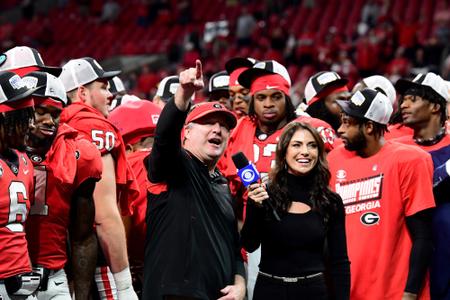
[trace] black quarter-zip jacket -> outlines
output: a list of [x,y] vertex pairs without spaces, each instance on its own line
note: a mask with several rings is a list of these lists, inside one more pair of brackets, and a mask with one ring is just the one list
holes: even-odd
[[233,209],[230,191],[226,180],[217,169],[212,176],[203,163],[182,148],[180,136],[187,113],[179,111],[172,99],[167,103],[160,116],[157,127],[152,151],[147,160],[148,177],[152,184],[148,196],[148,203],[146,219],[147,228],[144,269],[144,284],[143,299],[162,299],[166,295],[175,295],[205,299],[216,299],[222,296],[220,290],[226,286],[234,283],[234,276],[238,274],[244,277],[245,272],[240,252],[237,224]]

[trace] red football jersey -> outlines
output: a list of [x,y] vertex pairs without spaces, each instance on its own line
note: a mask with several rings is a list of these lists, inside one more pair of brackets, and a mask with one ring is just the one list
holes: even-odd
[[145,221],[147,205],[147,191],[149,186],[149,182],[147,178],[147,172],[143,161],[150,153],[150,149],[143,149],[129,154],[127,157],[135,175],[140,189],[140,196],[132,203],[131,210],[131,230],[127,241],[128,245],[128,252],[131,265],[138,265],[143,264],[144,258],[145,239],[146,231],[146,221]]
[[324,143],[326,151],[328,152],[335,148],[337,146],[336,143],[338,139],[336,133],[332,127],[331,125],[330,125],[326,122],[320,119],[315,118],[306,116],[299,116],[298,118],[293,121],[298,122],[306,123],[310,125],[316,129],[319,133]]
[[30,215],[26,225],[26,229],[29,251],[32,263],[54,270],[63,268],[67,260],[67,236],[70,219],[70,208],[73,194],[81,183],[90,178],[97,180],[101,179],[102,169],[102,163],[100,154],[96,147],[86,139],[78,137],[78,133],[67,125],[63,124],[59,128],[57,136],[44,161],[38,156],[31,156],[34,166],[35,188],[31,203]]
[[118,201],[123,215],[130,215],[130,204],[139,196],[139,188],[135,181],[135,177],[127,161],[125,147],[121,136],[118,129],[103,116],[100,112],[89,106],[79,102],[75,102],[64,109],[61,115],[61,123],[66,123],[77,130],[93,143],[102,154],[111,153],[115,161],[115,166]]
[[0,280],[19,274],[32,271],[28,252],[24,226],[29,211],[30,205],[29,196],[32,191],[33,181],[33,166],[25,154],[15,151],[18,156],[19,168],[15,167],[10,168],[4,160],[0,159]]
[[[346,214],[346,227],[348,254],[351,264],[351,298],[356,300],[401,299],[406,283],[409,267],[409,259],[412,243],[405,222],[405,217],[413,215],[418,212],[435,206],[432,188],[433,165],[430,155],[424,151],[416,147],[404,145],[388,140],[378,153],[368,158],[363,158],[341,146],[330,152],[328,159],[332,176],[331,187],[343,198]],[[429,289],[424,289],[422,293],[422,299],[429,299]]]
[[240,180],[237,174],[237,170],[232,160],[232,155],[238,152],[242,151],[249,160],[254,163],[257,169],[260,173],[261,179],[264,180],[268,175],[274,162],[276,145],[279,137],[282,132],[283,128],[278,130],[269,136],[265,134],[260,134],[259,137],[255,136],[256,130],[256,123],[249,117],[244,117],[239,120],[237,125],[232,132],[226,149],[221,164],[223,167],[222,172],[229,182],[232,195],[238,199],[243,201],[245,215],[245,207],[247,199],[247,193]]

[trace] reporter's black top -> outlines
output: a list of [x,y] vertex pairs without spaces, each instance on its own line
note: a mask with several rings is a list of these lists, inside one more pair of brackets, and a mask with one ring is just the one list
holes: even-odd
[[[268,218],[265,209],[251,200],[248,202],[246,218],[241,234],[241,241],[245,249],[249,252],[253,252],[261,245],[261,259],[259,267],[261,271],[277,276],[294,277],[307,275],[325,271],[324,245],[326,238],[330,262],[330,274],[337,299],[349,299],[350,281],[350,265],[347,254],[345,227],[345,214],[343,204],[339,201],[336,212],[332,214],[326,225],[322,216],[313,209],[305,213],[286,213],[281,216],[281,221],[277,221],[272,218]],[[292,200],[304,203],[312,207],[312,203],[308,200],[312,184],[308,178],[288,174],[288,193]]]

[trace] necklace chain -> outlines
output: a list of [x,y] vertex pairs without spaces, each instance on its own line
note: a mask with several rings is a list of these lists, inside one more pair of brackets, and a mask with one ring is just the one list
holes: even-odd
[[437,143],[443,139],[446,133],[445,129],[446,128],[442,127],[437,134],[437,135],[431,138],[426,139],[418,138],[414,138],[414,140],[417,144],[425,146],[429,146],[437,144]]

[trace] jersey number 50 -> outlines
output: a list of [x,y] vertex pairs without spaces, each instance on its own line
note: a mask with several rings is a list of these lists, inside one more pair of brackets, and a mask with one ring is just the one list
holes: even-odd
[[115,144],[115,137],[113,133],[111,132],[105,132],[101,130],[92,130],[91,135],[92,133],[92,139],[98,149],[101,150],[105,149],[105,150],[109,151],[113,149]]

